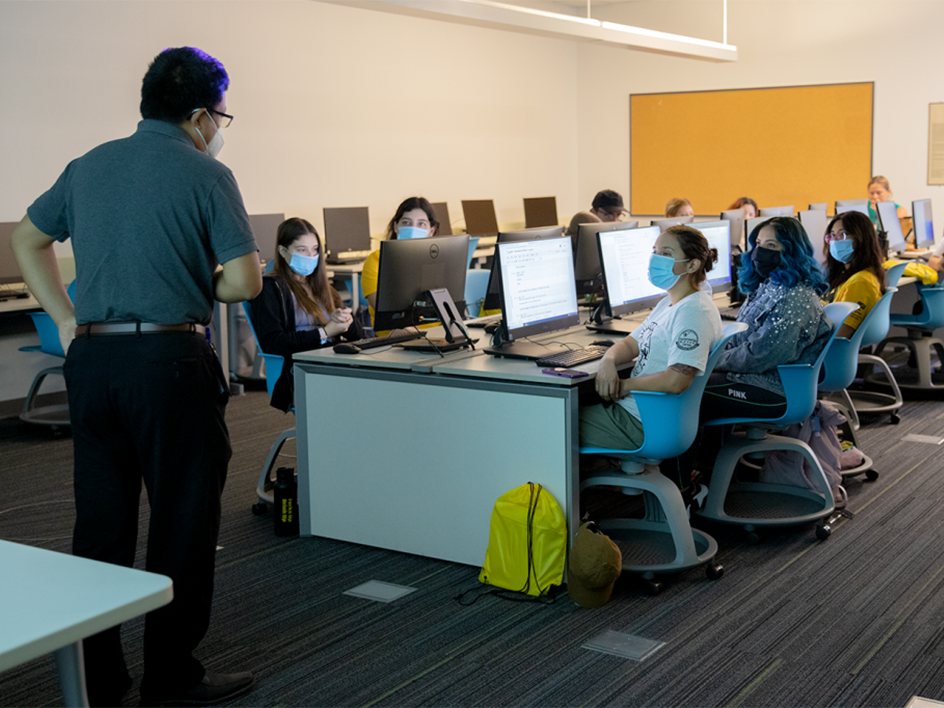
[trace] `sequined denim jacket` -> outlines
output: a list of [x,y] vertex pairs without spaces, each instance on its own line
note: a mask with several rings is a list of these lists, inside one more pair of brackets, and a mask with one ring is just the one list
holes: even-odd
[[765,281],[760,285],[739,309],[737,320],[748,324],[747,330],[732,337],[723,356],[716,367],[716,371],[727,371],[729,381],[754,385],[784,396],[784,391],[777,369],[777,365],[813,363],[827,343],[831,330],[819,297],[812,288],[804,284],[791,287]]

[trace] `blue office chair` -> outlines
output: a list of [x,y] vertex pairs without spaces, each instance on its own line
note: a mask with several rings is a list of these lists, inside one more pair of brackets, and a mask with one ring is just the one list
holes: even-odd
[[[31,424],[50,426],[52,432],[58,434],[64,428],[70,427],[69,408],[67,403],[42,406],[35,406],[43,381],[50,375],[63,375],[62,364],[45,368],[36,374],[27,394],[22,411],[19,415],[21,421]],[[40,344],[21,347],[19,351],[28,352],[37,351],[64,359],[65,355],[60,341],[58,328],[50,316],[45,312],[35,312],[30,314],[40,338]],[[73,279],[66,292],[74,303],[77,284]]]
[[[748,328],[745,323],[731,323],[724,327],[722,340],[710,354],[704,375],[696,377],[687,390],[677,396],[660,392],[636,391],[632,394],[638,406],[645,433],[644,445],[633,451],[581,446],[580,454],[599,454],[621,458],[622,473],[612,472],[595,474],[581,482],[581,489],[602,485],[621,487],[628,494],[643,493],[645,515],[643,519],[613,519],[600,522],[600,527],[618,543],[623,555],[623,571],[642,574],[650,594],[661,592],[661,583],[655,580],[655,574],[677,571],[709,563],[719,550],[716,541],[707,534],[691,528],[681,494],[677,486],[660,472],[658,465],[662,460],[678,456],[690,448],[697,434],[699,405],[707,380],[731,336]],[[707,576],[712,579],[719,579],[724,571],[720,565],[707,565]]]
[[466,304],[466,311],[469,318],[475,318],[480,316],[481,310],[486,294],[490,271],[486,269],[471,269],[467,271],[464,297]]
[[[270,490],[274,482],[271,478],[271,472],[285,442],[296,437],[296,430],[294,427],[281,433],[272,444],[269,452],[261,471],[256,491],[258,500],[252,507],[253,514],[260,515],[266,512],[268,504],[273,503],[273,496]],[[281,374],[285,361],[283,356],[263,353],[252,320],[251,308],[248,302],[243,302],[242,306],[257,347],[257,357],[263,359],[265,363],[265,374],[267,390],[270,397]],[[294,416],[294,407],[290,410]]]
[[[807,444],[799,440],[770,433],[795,423],[800,423],[812,414],[816,403],[818,382],[822,366],[839,327],[858,306],[854,303],[840,302],[826,305],[826,314],[833,326],[833,332],[827,345],[813,364],[795,364],[778,366],[778,371],[786,394],[787,409],[778,419],[730,418],[702,421],[703,426],[743,425],[746,430],[729,434],[716,459],[705,504],[696,514],[700,517],[728,524],[740,525],[747,531],[749,543],[758,543],[760,538],[756,531],[759,527],[786,527],[818,521],[831,515],[835,508],[830,485],[815,455]],[[773,450],[792,450],[799,453],[818,474],[814,474],[819,490],[777,484],[735,481],[735,472],[742,457]],[[830,525],[823,523],[817,527],[817,538],[824,539],[830,535]]]
[[[896,425],[901,421],[897,411],[904,405],[903,396],[895,378],[887,362],[883,359],[871,353],[871,349],[887,337],[890,324],[889,306],[869,321],[867,328],[860,345],[868,351],[859,350],[858,363],[878,367],[881,371],[873,374],[872,378],[884,377],[881,383],[893,389],[891,394],[874,391],[863,390],[845,391],[845,402],[851,407],[853,429],[859,430],[859,413],[870,414],[889,413],[891,422]],[[886,288],[895,288],[907,264],[900,263],[886,269]]]
[[469,244],[468,257],[467,268],[471,270],[471,265],[474,255],[474,253],[480,240],[480,236],[469,236]]
[[[874,322],[888,322],[890,303],[898,288],[890,287],[871,310],[850,338],[834,337],[827,350],[823,365],[823,371],[818,386],[819,397],[828,399],[832,396],[832,403],[838,407],[849,423],[845,427],[845,437],[859,448],[855,433],[860,426],[856,409],[847,389],[854,381],[861,358],[859,352],[864,343],[864,337],[871,331],[875,331]],[[859,466],[841,471],[843,478],[852,477],[865,473],[869,480],[873,481],[878,478],[878,474],[872,467],[872,460],[863,452],[863,461]]]
[[[902,344],[910,353],[909,362],[914,361],[917,367],[902,365],[893,367],[894,379],[899,389],[914,390],[936,390],[944,388],[944,384],[934,382],[932,375],[935,369],[939,372],[944,365],[944,342],[933,336],[934,331],[944,325],[944,285],[924,285],[918,282],[917,286],[922,305],[921,313],[915,314],[902,314],[894,313],[890,315],[890,324],[907,329],[907,337],[892,337],[884,339],[879,343],[874,356],[879,356],[888,344]],[[880,373],[866,378],[871,383],[888,386],[888,381],[883,379],[887,374]],[[937,363],[932,360],[933,354],[937,354]]]

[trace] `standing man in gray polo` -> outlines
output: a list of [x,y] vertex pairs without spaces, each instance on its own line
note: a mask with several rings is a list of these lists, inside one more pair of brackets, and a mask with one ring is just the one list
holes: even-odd
[[[141,482],[146,488],[151,510],[147,542],[146,569],[173,578],[175,600],[146,617],[141,695],[144,705],[206,705],[231,698],[252,688],[253,675],[208,673],[193,654],[209,625],[222,492],[231,451],[224,415],[229,387],[206,333],[215,300],[233,303],[254,298],[262,288],[258,254],[240,193],[230,169],[214,159],[223,143],[221,129],[229,125],[225,95],[230,80],[222,64],[199,49],[184,47],[162,51],[151,63],[141,85],[141,121],[132,136],[103,144],[70,163],[51,189],[34,201],[13,236],[13,249],[30,290],[58,325],[67,359],[64,365],[74,443],[74,482],[77,516],[72,548],[75,555],[128,566],[134,563]],[[87,686],[91,705],[117,705],[131,685],[116,627],[84,641]],[[52,243],[71,239],[76,262],[77,291],[74,309],[59,275]]]

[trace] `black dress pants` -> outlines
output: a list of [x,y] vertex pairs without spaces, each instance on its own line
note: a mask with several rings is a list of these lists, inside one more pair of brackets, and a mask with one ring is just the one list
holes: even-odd
[[[171,577],[175,599],[168,605],[148,614],[145,621],[143,689],[164,691],[190,686],[201,680],[205,671],[192,653],[207,632],[212,602],[215,556],[220,524],[220,501],[231,451],[224,415],[227,397],[217,359],[203,335],[196,333],[155,333],[140,335],[101,335],[73,340],[64,366],[74,444],[74,482],[77,516],[72,546],[74,555],[131,567],[135,559],[141,484],[146,488],[150,509],[145,569]],[[113,702],[131,685],[120,643],[118,626],[84,640],[87,685],[91,704]]]

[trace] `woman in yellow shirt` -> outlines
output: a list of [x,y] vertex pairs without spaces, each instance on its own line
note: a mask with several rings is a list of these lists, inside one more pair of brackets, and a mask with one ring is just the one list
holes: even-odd
[[[439,224],[432,206],[425,197],[410,197],[400,204],[395,214],[388,224],[384,236],[385,240],[394,240],[404,238],[427,238],[435,235]],[[379,269],[380,250],[371,253],[365,261],[361,277],[361,284],[364,295],[368,303],[371,322],[374,322]]]
[[838,331],[837,336],[848,338],[854,333],[885,291],[885,271],[883,265],[884,259],[875,229],[868,217],[858,212],[851,211],[835,217],[829,224],[825,236],[826,267],[830,290],[826,299],[831,302],[845,301],[858,303],[860,308],[849,316]]

